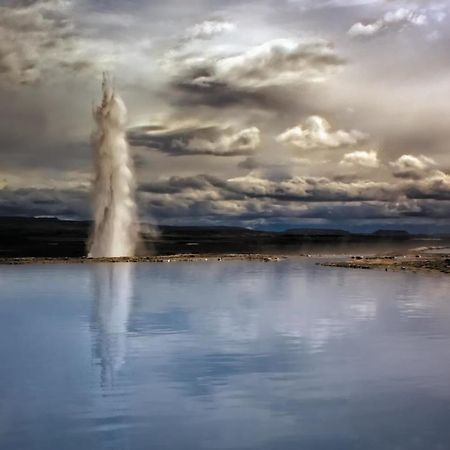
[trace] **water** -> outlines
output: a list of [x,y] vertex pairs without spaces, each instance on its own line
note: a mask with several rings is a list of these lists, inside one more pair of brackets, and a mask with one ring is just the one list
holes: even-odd
[[429,450],[450,448],[450,307],[447,276],[322,268],[300,260],[277,263],[224,262],[123,265],[0,266],[0,450],[69,449],[159,449],[246,449],[391,450],[406,449]]
[[94,157],[95,179],[93,184],[94,214],[95,223],[89,241],[89,256],[94,257],[117,257],[134,256],[138,235],[138,226],[137,211],[135,201],[135,176],[128,143],[126,139],[126,132],[127,112],[125,104],[119,95],[115,92],[111,82],[104,73],[102,88],[103,93],[101,105],[94,109],[93,114],[97,127],[92,136],[92,142]]

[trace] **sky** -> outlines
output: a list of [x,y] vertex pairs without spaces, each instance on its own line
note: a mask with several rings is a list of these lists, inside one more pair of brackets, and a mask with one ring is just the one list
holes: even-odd
[[128,136],[136,169],[139,211],[142,220],[175,225],[229,225],[265,229],[312,227],[370,231],[380,228],[401,228],[417,232],[450,232],[450,0],[0,0],[0,215],[53,216],[65,219],[90,219],[90,188],[93,177],[90,137],[93,127],[92,108],[100,96],[102,73],[108,71],[128,108]]

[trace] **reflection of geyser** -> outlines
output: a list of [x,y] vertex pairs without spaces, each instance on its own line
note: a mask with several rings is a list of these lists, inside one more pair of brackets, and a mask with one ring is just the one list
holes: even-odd
[[116,373],[124,364],[126,355],[126,342],[131,304],[133,285],[133,266],[129,264],[111,264],[109,265],[100,265],[95,268],[95,321],[97,332],[95,355],[101,365],[102,373],[102,382],[107,384],[112,382]]

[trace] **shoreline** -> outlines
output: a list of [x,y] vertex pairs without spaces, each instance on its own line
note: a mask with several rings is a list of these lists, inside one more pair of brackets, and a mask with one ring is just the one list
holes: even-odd
[[159,263],[182,262],[221,261],[248,261],[277,262],[288,258],[280,255],[253,254],[248,254],[220,254],[216,255],[206,254],[202,255],[190,254],[182,254],[153,256],[119,257],[94,258],[84,257],[26,257],[0,258],[0,265],[22,265],[45,264],[92,264],[111,263],[115,264],[120,263]]
[[45,265],[68,264],[97,264],[138,263],[155,263],[233,261],[264,262],[277,262],[296,258],[313,259],[332,258],[332,261],[316,262],[316,265],[323,267],[368,270],[373,270],[423,272],[436,272],[450,275],[450,253],[436,254],[417,252],[413,254],[407,254],[368,256],[360,256],[320,254],[295,254],[287,255],[250,253],[212,254],[183,254],[110,258],[64,257],[0,257],[0,265]]
[[419,254],[398,255],[363,257],[353,257],[349,260],[343,260],[331,262],[317,263],[319,265],[324,267],[353,269],[370,270],[381,270],[397,272],[401,271],[420,272],[432,272],[450,275],[450,254]]

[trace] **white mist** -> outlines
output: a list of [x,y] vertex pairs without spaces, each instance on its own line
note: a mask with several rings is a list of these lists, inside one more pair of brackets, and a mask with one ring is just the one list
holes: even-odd
[[103,94],[101,106],[94,108],[93,114],[96,124],[96,128],[92,136],[92,143],[95,166],[95,179],[93,184],[94,224],[89,241],[89,257],[97,258],[102,257],[129,257],[134,256],[138,237],[138,227],[137,210],[135,200],[135,179],[133,166],[126,135],[127,110],[123,101],[112,87],[105,75],[102,86]]

